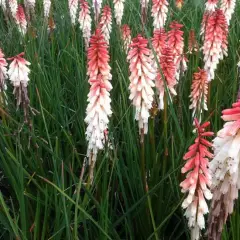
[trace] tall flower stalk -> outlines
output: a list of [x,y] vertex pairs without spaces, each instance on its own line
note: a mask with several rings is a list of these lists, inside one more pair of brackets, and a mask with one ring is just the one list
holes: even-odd
[[93,8],[95,15],[95,22],[98,23],[98,20],[99,18],[102,5],[102,0],[95,0],[91,1],[93,2]]
[[208,240],[220,240],[224,225],[229,215],[232,214],[234,206],[234,202],[238,197],[238,191],[240,187],[240,116],[240,96],[238,96],[237,102],[232,105],[232,108],[222,111],[222,118],[225,122],[223,129],[220,130],[217,135],[213,142],[214,152],[214,158],[210,164],[210,168],[213,179],[211,189],[212,187],[213,196],[209,218],[208,235]]
[[35,12],[35,10],[36,0],[24,0],[24,5],[26,12],[26,13],[28,17],[28,19],[30,19],[30,15],[34,16]]
[[29,62],[23,58],[24,54],[25,53],[21,53],[16,56],[11,58],[8,58],[9,61],[12,61],[9,66],[9,68],[8,72],[9,78],[14,88],[13,94],[14,94],[17,101],[17,106],[18,108],[21,104],[22,105],[24,112],[24,118],[26,123],[29,123],[29,117],[30,99],[29,101],[27,86],[28,88],[28,82],[30,81],[29,77],[30,69],[27,67],[31,64]]
[[144,38],[140,35],[132,40],[132,44],[130,46],[130,50],[127,57],[130,63],[129,69],[131,74],[130,75],[130,87],[129,85],[130,92],[130,96],[129,98],[132,102],[135,108],[136,113],[135,114],[135,118],[138,122],[139,129],[139,133],[141,136],[143,142],[143,134],[147,134],[148,130],[148,120],[150,115],[149,111],[152,107],[154,91],[153,90],[154,84],[155,72],[153,67],[151,63],[152,62],[150,56],[150,50],[147,46],[148,44],[148,40]]
[[234,12],[235,7],[236,3],[236,0],[221,0],[221,7],[220,7],[224,14],[226,18],[228,25],[230,24],[230,21],[232,17],[232,15]]
[[15,19],[17,25],[20,33],[23,35],[25,35],[27,31],[27,22],[25,14],[24,9],[22,6],[22,5],[19,4],[18,7]]
[[85,0],[80,0],[80,6],[79,19],[78,19],[80,26],[80,30],[81,28],[83,36],[85,42],[85,46],[86,48],[87,49],[89,45],[89,41],[91,34],[91,29],[92,21],[90,13],[90,8],[88,2]]
[[121,24],[122,19],[124,10],[124,6],[125,0],[113,0],[114,6],[114,12],[116,20],[117,25],[120,26]]
[[44,17],[47,19],[48,19],[50,12],[51,4],[51,0],[43,0]]
[[127,55],[128,53],[132,39],[131,35],[131,31],[130,27],[126,24],[124,24],[121,28],[121,35],[123,42],[123,48],[125,51]]
[[149,0],[140,0],[141,6],[141,17],[143,28],[145,24],[146,24],[148,11]]
[[72,25],[75,25],[77,16],[77,13],[79,0],[68,0],[68,4],[70,15]]
[[191,102],[190,109],[193,109],[193,116],[198,116],[201,120],[201,115],[203,110],[208,110],[207,106],[208,86],[208,76],[206,71],[199,68],[198,71],[199,72],[194,73],[191,89],[191,95],[190,93]]
[[226,19],[222,11],[222,10],[217,9],[217,10],[211,13],[209,13],[205,21],[205,31],[203,32],[204,36],[203,52],[204,56],[204,68],[208,73],[208,78],[210,82],[214,78],[215,74],[214,73],[217,68],[219,61],[223,59],[224,55],[227,56],[228,48],[227,49],[228,43],[227,39],[228,35],[228,27]]
[[6,82],[7,76],[7,65],[8,65],[3,52],[2,53],[2,49],[0,49],[0,95],[1,93],[0,100],[1,104],[4,104],[6,102],[4,98],[5,98],[5,92],[7,88]]
[[18,7],[18,3],[17,0],[8,0],[8,3],[10,10],[11,13],[13,18],[15,19]]
[[195,124],[197,135],[196,139],[194,144],[189,147],[188,151],[183,158],[186,162],[184,166],[181,170],[183,174],[187,173],[186,178],[180,185],[183,193],[188,193],[187,198],[183,201],[182,205],[183,209],[186,209],[185,215],[188,220],[188,224],[191,231],[191,239],[196,240],[200,239],[200,230],[205,229],[205,222],[204,215],[208,213],[208,206],[205,199],[209,200],[213,197],[209,189],[211,182],[211,176],[208,167],[209,163],[209,159],[213,157],[213,156],[209,149],[212,145],[206,138],[211,136],[215,133],[206,131],[206,128],[210,125],[209,121],[201,125],[196,118],[195,120]]
[[104,7],[102,11],[102,15],[100,21],[99,26],[101,29],[106,42],[108,43],[106,44],[109,44],[110,36],[112,29],[112,17],[111,8],[107,5],[105,6]]
[[167,18],[168,10],[168,6],[169,4],[167,0],[153,0],[152,3],[152,11],[151,9],[153,19],[153,23],[154,29],[159,29],[164,27]]
[[98,151],[103,149],[106,141],[106,131],[108,128],[109,118],[112,113],[110,103],[111,103],[110,92],[112,88],[110,81],[112,78],[110,71],[109,61],[110,59],[108,51],[108,47],[103,35],[100,29],[97,29],[94,35],[90,39],[90,44],[87,55],[88,61],[88,71],[87,73],[89,77],[90,91],[88,95],[88,104],[86,112],[86,116],[85,121],[87,125],[86,136],[88,143],[88,149],[87,156],[89,157],[90,171],[90,181],[93,182],[93,171],[97,156]]

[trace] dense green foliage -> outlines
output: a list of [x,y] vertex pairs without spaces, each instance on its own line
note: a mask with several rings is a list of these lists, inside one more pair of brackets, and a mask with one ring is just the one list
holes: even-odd
[[[32,131],[27,125],[23,125],[23,113],[21,109],[17,110],[10,83],[7,92],[9,105],[0,107],[2,119],[0,130],[0,169],[5,177],[0,183],[0,239],[113,239],[189,239],[189,232],[181,205],[184,196],[180,191],[182,157],[193,140],[193,122],[189,104],[189,96],[193,72],[203,65],[201,52],[190,56],[186,75],[181,78],[177,89],[178,95],[165,113],[159,111],[155,119],[150,120],[149,133],[145,139],[145,165],[149,190],[147,194],[144,190],[141,171],[142,163],[137,123],[134,119],[134,113],[129,98],[128,64],[122,46],[119,29],[114,21],[111,35],[110,48],[113,90],[111,92],[113,113],[109,127],[109,131],[112,148],[99,153],[95,171],[95,177],[92,186],[86,185],[88,174],[88,166],[86,166],[82,181],[80,177],[87,149],[84,120],[89,86],[86,74],[86,55],[81,32],[79,26],[71,27],[67,1],[53,1],[53,15],[56,25],[54,32],[49,35],[43,17],[42,7],[40,3],[37,7],[37,16],[24,39],[20,36],[14,23],[6,23],[2,13],[0,20],[0,46],[8,58],[24,51],[26,60],[31,62],[31,72],[29,88],[31,106],[40,113],[32,117]],[[215,79],[211,83],[211,96],[209,100],[209,111],[204,113],[204,120],[211,120],[211,129],[216,132],[222,127],[221,110],[229,106],[235,100],[239,84],[237,77],[237,64],[240,52],[240,6],[239,1],[230,25],[229,42],[229,55],[219,64]],[[194,27],[200,44],[200,29],[204,6],[196,1],[186,1],[181,11],[177,10],[172,1],[166,28],[173,19],[183,24],[186,47],[189,30]],[[123,22],[129,24],[132,29],[133,36],[142,31],[140,21],[140,1],[126,0]],[[224,234],[224,239],[240,239],[240,216],[237,203],[236,210],[227,225]],[[149,19],[145,29],[146,36],[150,38],[152,34],[152,19],[149,11]]]

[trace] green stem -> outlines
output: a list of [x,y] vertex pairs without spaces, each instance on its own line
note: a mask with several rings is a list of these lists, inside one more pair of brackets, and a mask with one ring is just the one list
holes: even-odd
[[166,171],[167,159],[168,154],[167,143],[167,135],[168,137],[167,128],[167,98],[165,94],[164,99],[164,111],[163,115],[164,121],[163,119],[164,123],[164,158],[163,163],[162,176],[164,176]]

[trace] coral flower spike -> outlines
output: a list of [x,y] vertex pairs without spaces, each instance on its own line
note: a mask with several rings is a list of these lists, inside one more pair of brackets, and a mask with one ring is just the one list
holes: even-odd
[[201,116],[202,111],[204,110],[208,111],[207,104],[208,84],[208,76],[206,71],[199,68],[199,72],[194,73],[193,81],[192,83],[191,90],[192,90],[190,95],[191,101],[190,109],[193,109],[193,116],[196,114]]
[[111,8],[107,5],[103,7],[102,14],[99,25],[101,29],[104,36],[105,40],[107,43],[108,44],[109,44],[110,36],[110,34],[112,30],[112,19]]
[[27,22],[24,10],[24,8],[22,7],[23,6],[19,4],[18,7],[16,15],[15,20],[18,26],[18,28],[21,34],[24,35],[26,34],[27,30]]
[[92,20],[90,14],[90,8],[88,2],[85,0],[80,0],[80,9],[81,9],[79,14],[79,18],[78,20],[80,25],[80,29],[82,30],[84,41],[85,39],[85,45],[86,49],[87,49],[89,45],[89,41],[91,34],[91,30]]
[[154,83],[153,81],[155,77],[155,72],[152,65],[152,61],[150,57],[150,49],[147,48],[148,40],[144,38],[140,35],[139,35],[132,40],[132,44],[130,46],[130,50],[127,57],[130,63],[129,69],[131,74],[130,75],[130,85],[129,87],[130,91],[130,95],[129,99],[133,101],[132,102],[136,110],[135,118],[138,122],[139,128],[139,135],[140,133],[143,141],[143,134],[147,134],[148,130],[148,119],[150,115],[149,111],[152,107],[154,91],[153,92]]
[[112,113],[110,103],[111,103],[110,92],[112,88],[110,81],[112,77],[110,73],[109,59],[110,59],[107,47],[107,44],[102,33],[100,29],[97,29],[95,34],[90,38],[90,44],[87,55],[88,61],[88,71],[87,73],[89,77],[90,91],[88,95],[88,106],[87,106],[85,122],[87,123],[86,137],[88,142],[88,151],[89,163],[91,167],[90,178],[92,183],[93,177],[93,170],[96,160],[98,151],[103,149],[106,139],[105,133],[108,128],[109,118]]
[[159,29],[164,27],[167,17],[168,9],[168,5],[169,5],[167,0],[153,0],[152,7],[152,11],[153,23],[154,29]]
[[204,42],[203,47],[204,61],[205,63],[204,68],[208,73],[208,77],[210,82],[214,77],[214,73],[220,60],[222,60],[224,55],[227,56],[228,47],[227,49],[228,41],[227,42],[228,31],[228,27],[225,16],[224,15],[222,11],[222,10],[217,9],[217,10],[211,13],[207,18],[205,24],[206,27],[204,33]]
[[122,37],[123,43],[123,49],[125,50],[126,54],[128,53],[130,45],[132,40],[131,35],[131,31],[130,27],[126,24],[124,24],[121,28]]
[[233,213],[234,202],[238,197],[238,191],[240,188],[240,119],[240,100],[239,95],[237,102],[232,105],[232,108],[222,111],[222,119],[226,122],[223,128],[218,132],[217,137],[213,140],[214,154],[214,158],[210,164],[211,173],[213,177],[212,182],[212,187],[213,196],[209,218],[208,237],[209,240],[220,240],[224,225],[229,215]]
[[215,11],[216,7],[217,9],[218,0],[207,0],[207,2],[205,4],[205,11],[206,11],[210,12]]
[[200,237],[200,230],[205,228],[205,224],[204,215],[208,213],[208,207],[205,199],[209,200],[213,197],[209,189],[211,182],[211,176],[208,167],[209,161],[208,159],[213,157],[212,153],[208,149],[213,145],[204,138],[208,137],[213,136],[214,132],[207,132],[206,129],[210,124],[209,122],[200,125],[197,119],[195,119],[195,125],[197,134],[197,138],[195,139],[195,143],[189,147],[188,151],[183,158],[186,162],[182,170],[182,174],[187,173],[186,178],[180,185],[182,188],[182,192],[188,192],[187,198],[183,201],[182,206],[186,210],[185,215],[188,220],[188,224],[191,230],[191,240],[198,240]]

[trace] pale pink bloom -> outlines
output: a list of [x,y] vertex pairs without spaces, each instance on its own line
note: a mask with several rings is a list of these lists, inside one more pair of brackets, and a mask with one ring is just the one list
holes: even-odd
[[203,49],[204,59],[205,64],[203,68],[207,71],[209,76],[208,79],[210,81],[215,78],[214,77],[214,73],[217,68],[219,61],[223,59],[224,55],[227,56],[228,47],[227,49],[228,41],[227,42],[228,31],[228,27],[225,16],[224,15],[222,11],[222,10],[217,9],[217,10],[213,12],[208,14],[205,24],[204,39]]
[[108,51],[108,47],[103,35],[100,29],[97,29],[95,34],[90,38],[90,44],[87,55],[88,61],[88,69],[87,74],[89,77],[90,91],[88,95],[88,106],[87,106],[85,122],[87,123],[86,136],[88,143],[88,152],[87,154],[90,160],[93,164],[95,163],[98,151],[103,149],[105,144],[106,138],[104,134],[108,128],[109,118],[112,113],[110,103],[111,103],[110,92],[112,88],[110,81],[112,78],[110,71],[111,69],[109,63],[110,58]]
[[35,14],[35,10],[36,0],[24,0],[24,4],[26,12],[29,17],[30,14],[34,15]]
[[[176,77],[178,81],[179,79],[180,71],[185,69],[186,68],[185,63],[186,65],[186,58],[185,60],[183,49],[184,51],[184,41],[183,36],[184,32],[180,29],[184,26],[175,21],[173,21],[170,25],[171,30],[168,33],[168,46],[172,49],[174,56],[174,62],[176,66]],[[181,65],[181,64],[185,66],[184,67],[182,70]]]
[[200,125],[197,119],[195,119],[195,123],[197,135],[197,137],[194,144],[189,147],[188,151],[183,158],[186,162],[182,170],[182,174],[187,173],[186,178],[180,185],[183,193],[188,192],[188,195],[182,204],[183,209],[186,209],[185,215],[188,220],[188,224],[191,230],[191,240],[198,240],[200,237],[200,230],[205,229],[205,222],[204,215],[208,213],[208,206],[205,199],[209,200],[213,197],[209,189],[211,182],[211,176],[208,167],[209,163],[208,159],[213,157],[212,153],[208,149],[213,145],[208,141],[205,138],[209,136],[213,136],[214,132],[206,132],[206,127],[210,126],[210,121]]
[[51,0],[43,0],[44,15],[45,18],[48,18],[49,16],[51,5]]
[[196,114],[201,116],[202,111],[205,110],[207,111],[208,110],[207,105],[208,85],[208,76],[206,71],[199,68],[198,70],[199,72],[194,73],[191,89],[191,93],[190,96],[191,100],[191,104],[188,108],[193,109],[193,116]]
[[217,9],[218,0],[207,0],[207,2],[205,4],[205,11],[209,11],[210,12],[215,11],[216,7]]
[[76,22],[76,21],[78,6],[78,1],[80,0],[68,0],[69,11],[70,13],[71,22],[74,26]]
[[103,7],[102,14],[99,24],[100,27],[104,36],[105,40],[107,43],[108,44],[109,44],[110,36],[110,34],[112,30],[112,17],[111,8],[107,5]]
[[125,0],[113,0],[114,6],[114,12],[116,20],[116,22],[120,27],[122,19],[124,10],[124,4]]
[[221,7],[220,7],[224,14],[226,18],[228,24],[229,26],[230,22],[232,15],[234,12],[235,7],[236,3],[236,0],[221,0]]
[[18,107],[22,104],[24,111],[24,113],[25,121],[28,122],[28,110],[30,106],[30,103],[28,95],[27,86],[28,86],[30,69],[27,67],[31,64],[23,58],[24,54],[25,53],[20,53],[20,54],[14,57],[10,58],[7,59],[11,61],[12,61],[9,66],[9,68],[8,72],[9,78],[14,88],[13,92],[17,100],[17,107]]
[[17,0],[8,0],[8,4],[12,15],[14,19],[16,16],[17,11],[18,7],[18,3]]
[[169,4],[167,0],[153,0],[152,3],[152,11],[153,23],[154,29],[159,29],[164,27],[167,17],[168,10],[168,6]]
[[150,57],[151,50],[147,48],[148,40],[144,38],[140,35],[132,40],[132,44],[130,46],[130,50],[127,59],[129,60],[130,64],[129,68],[130,72],[130,87],[129,85],[130,92],[130,96],[129,98],[134,106],[136,111],[135,115],[135,119],[138,121],[139,131],[140,134],[147,134],[148,130],[148,119],[150,116],[149,111],[152,107],[154,93],[153,89],[154,85],[155,74],[154,69],[151,63],[152,61]]
[[95,20],[97,24],[99,18],[102,5],[102,0],[95,0],[91,1],[93,2],[93,8],[95,15]]
[[82,30],[84,41],[85,39],[85,43],[86,49],[87,49],[89,45],[89,41],[91,34],[91,29],[92,21],[90,13],[90,8],[88,2],[85,0],[80,0],[80,9],[79,18],[78,20],[80,25],[80,29]]
[[240,99],[237,102],[233,104],[231,109],[227,109],[222,112],[222,119],[227,122],[224,125],[223,129],[218,132],[217,137],[213,140],[214,154],[214,158],[210,164],[210,168],[213,179],[212,180],[212,187],[213,197],[209,219],[209,224],[208,231],[209,239],[221,239],[221,234],[223,230],[224,225],[229,215],[233,213],[234,202],[238,197],[238,191],[240,187],[240,136]]
[[126,53],[127,54],[129,50],[130,45],[132,40],[131,35],[131,31],[130,27],[126,24],[124,24],[121,28],[122,37],[123,43],[123,47]]
[[25,35],[27,31],[27,22],[25,14],[24,9],[22,6],[22,5],[19,4],[18,7],[15,19],[17,25],[19,30],[22,35]]
[[7,76],[7,65],[8,65],[5,58],[4,53],[3,54],[2,49],[0,49],[0,92],[4,92],[7,88],[6,82]]

